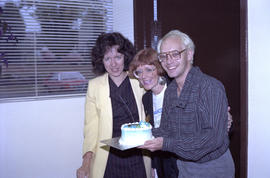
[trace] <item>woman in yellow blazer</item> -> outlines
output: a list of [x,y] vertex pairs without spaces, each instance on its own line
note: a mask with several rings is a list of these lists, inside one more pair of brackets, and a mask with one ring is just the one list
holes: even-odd
[[145,116],[142,101],[144,90],[139,86],[139,82],[135,79],[129,79],[127,72],[129,63],[135,54],[135,50],[131,42],[125,38],[119,33],[106,33],[100,35],[96,41],[95,47],[92,50],[92,58],[93,70],[100,75],[89,81],[85,107],[85,113],[83,153],[83,161],[82,165],[77,171],[77,178],[83,178],[87,177],[92,178],[111,178],[115,177],[119,178],[134,177],[151,178],[151,161],[148,155],[147,155],[137,148],[123,151],[112,148],[100,143],[101,140],[108,139],[118,136],[121,132],[120,127],[122,123],[133,122],[143,120]]

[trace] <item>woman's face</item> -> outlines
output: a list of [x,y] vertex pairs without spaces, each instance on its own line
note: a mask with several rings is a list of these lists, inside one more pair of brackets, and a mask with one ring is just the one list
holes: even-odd
[[117,50],[119,46],[117,45],[116,45],[111,48],[108,49],[105,54],[103,59],[103,63],[106,70],[111,78],[117,78],[122,76],[123,75],[124,65],[124,55],[118,52]]
[[147,90],[151,90],[158,85],[159,75],[158,75],[156,67],[153,65],[140,65],[139,68],[138,66],[134,72],[136,75],[136,76],[143,87]]

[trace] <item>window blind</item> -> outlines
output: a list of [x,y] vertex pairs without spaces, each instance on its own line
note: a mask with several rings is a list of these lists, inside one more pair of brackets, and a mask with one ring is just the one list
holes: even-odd
[[98,35],[104,32],[112,31],[113,16],[112,15],[112,0],[36,0],[16,1],[2,0],[0,5],[1,9],[0,19],[1,17],[0,50],[1,59],[0,88],[0,101],[11,99],[38,98],[46,96],[51,96],[56,97],[70,95],[80,95],[85,94],[88,80],[94,77],[91,64],[90,51]]

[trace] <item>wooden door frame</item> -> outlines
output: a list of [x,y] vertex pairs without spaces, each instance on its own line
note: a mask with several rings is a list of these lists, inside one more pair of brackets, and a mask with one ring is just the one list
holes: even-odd
[[248,158],[248,40],[247,11],[248,13],[247,4],[247,0],[240,0],[240,77],[241,81],[240,86],[240,92],[241,94],[240,99],[241,103],[240,110],[240,132],[241,136],[240,137],[241,141],[240,146],[240,158],[241,162],[240,167],[240,177],[243,178],[247,178],[248,174],[247,172]]

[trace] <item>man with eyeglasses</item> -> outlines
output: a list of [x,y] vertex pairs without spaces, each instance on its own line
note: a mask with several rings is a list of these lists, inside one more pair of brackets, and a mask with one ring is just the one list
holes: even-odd
[[158,58],[162,66],[170,77],[174,79],[167,88],[165,92],[162,116],[162,121],[159,128],[153,130],[153,134],[156,139],[146,141],[144,145],[139,147],[152,151],[161,150],[172,152],[178,156],[177,165],[179,172],[179,178],[233,178],[235,170],[233,160],[229,148],[229,141],[227,129],[227,111],[228,103],[224,87],[221,82],[214,78],[201,72],[199,68],[193,66],[193,58],[195,49],[195,45],[188,35],[177,30],[173,30],[164,36],[158,43]]

